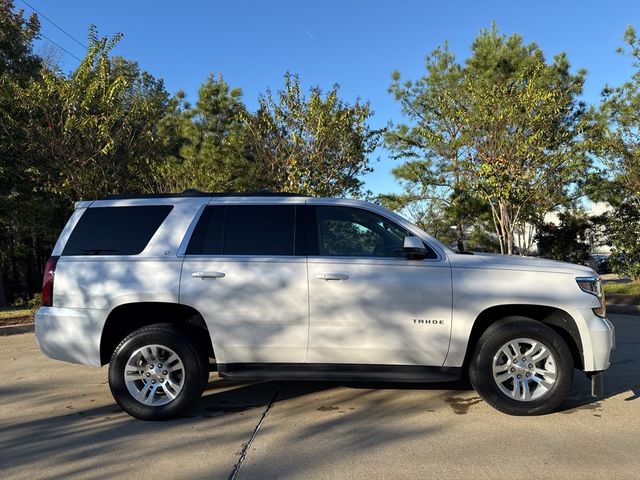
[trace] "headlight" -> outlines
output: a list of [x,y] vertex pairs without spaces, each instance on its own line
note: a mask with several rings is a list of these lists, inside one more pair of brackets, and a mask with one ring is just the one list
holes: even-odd
[[577,277],[576,281],[578,285],[582,290],[595,296],[599,299],[600,307],[592,309],[595,314],[601,317],[605,317],[606,313],[605,299],[601,280],[599,277]]

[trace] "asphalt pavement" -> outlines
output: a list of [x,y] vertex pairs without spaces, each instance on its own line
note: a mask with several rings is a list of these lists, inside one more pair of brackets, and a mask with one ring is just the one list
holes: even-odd
[[617,329],[617,345],[612,365],[605,377],[605,397],[592,400],[589,381],[576,370],[572,392],[557,413],[539,417],[511,417],[491,409],[474,391],[461,384],[416,385],[297,382],[232,383],[212,374],[205,394],[182,418],[160,423],[136,421],[121,411],[113,401],[107,383],[107,370],[48,360],[39,352],[32,333],[0,337],[0,473],[2,479],[156,478],[257,479],[492,479],[503,478],[538,479],[640,479],[640,315],[610,315]]

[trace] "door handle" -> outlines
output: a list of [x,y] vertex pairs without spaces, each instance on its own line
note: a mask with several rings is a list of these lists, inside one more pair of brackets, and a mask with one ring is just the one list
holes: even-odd
[[225,273],[221,272],[216,272],[210,271],[212,272],[193,272],[191,275],[192,277],[205,279],[206,278],[220,278],[225,277]]
[[315,279],[320,279],[328,281],[329,280],[347,280],[349,279],[349,275],[340,273],[320,273],[315,275]]

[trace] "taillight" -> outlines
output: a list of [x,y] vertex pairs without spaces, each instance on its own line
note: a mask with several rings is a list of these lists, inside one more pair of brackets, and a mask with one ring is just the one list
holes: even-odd
[[57,262],[59,257],[55,256],[51,256],[48,260],[45,267],[43,280],[42,291],[42,306],[52,306],[53,302],[53,291],[55,270]]

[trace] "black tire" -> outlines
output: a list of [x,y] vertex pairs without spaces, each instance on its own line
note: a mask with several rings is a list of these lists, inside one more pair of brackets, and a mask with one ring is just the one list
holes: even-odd
[[[112,395],[120,407],[131,416],[143,420],[167,420],[180,415],[190,404],[193,400],[201,395],[208,378],[208,360],[205,352],[198,347],[200,343],[187,332],[171,324],[156,324],[135,330],[122,341],[115,350],[110,361],[108,378]],[[161,366],[162,356],[168,357],[170,350],[181,360],[181,366],[176,372],[177,377],[170,379],[177,384],[181,384],[181,388],[172,400],[165,392],[167,387],[159,384],[166,382],[167,386],[173,384],[163,376],[161,369],[151,371],[151,378],[144,378],[131,382],[125,382],[125,366],[128,371],[140,369],[143,378],[149,368]],[[154,345],[164,347],[157,350],[160,358],[151,361],[147,366],[141,358],[139,367],[132,367],[128,363],[134,353],[146,346]],[[137,400],[129,390],[127,383],[134,389],[146,390],[153,378],[157,378],[153,386],[160,390],[153,398],[166,403],[158,405],[147,404]],[[167,377],[175,374],[170,372]],[[152,395],[148,395],[150,401]]]
[[[487,329],[477,343],[469,367],[469,375],[472,386],[487,402],[499,411],[512,415],[541,415],[554,411],[570,391],[573,372],[573,360],[570,350],[560,335],[543,323],[524,317],[507,317],[498,321]],[[550,362],[555,371],[555,382],[549,387],[539,387],[532,377],[539,377],[534,373],[528,373],[527,390],[532,398],[527,400],[513,398],[502,391],[511,389],[515,392],[513,396],[523,396],[524,388],[516,387],[515,378],[507,379],[503,383],[493,378],[494,356],[499,364],[505,361],[506,376],[513,376],[520,372],[524,372],[519,378],[523,378],[529,370],[517,370],[516,367],[526,369],[530,360],[520,365],[506,364],[516,358],[508,359],[506,354],[500,354],[504,345],[518,339],[531,339],[544,345],[553,356],[540,362]],[[534,398],[536,388],[541,388],[538,398]],[[525,341],[522,349],[526,349]],[[510,347],[507,351],[514,351]],[[520,360],[527,358],[523,356]]]

